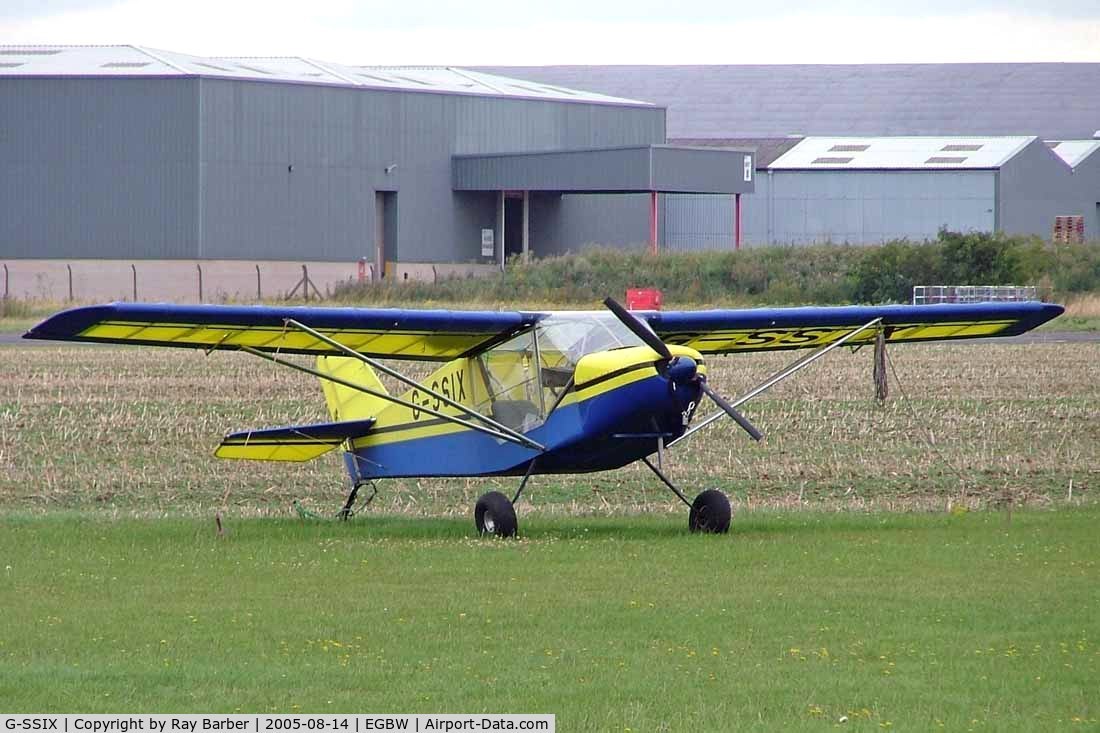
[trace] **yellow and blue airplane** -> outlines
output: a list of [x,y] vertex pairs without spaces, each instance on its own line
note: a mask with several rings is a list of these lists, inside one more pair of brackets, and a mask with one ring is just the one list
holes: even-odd
[[[215,453],[220,458],[305,462],[341,447],[352,487],[340,515],[350,517],[359,488],[383,478],[516,476],[523,477],[512,499],[496,491],[482,495],[474,508],[478,532],[513,537],[518,529],[514,507],[532,474],[576,474],[617,468],[641,460],[688,506],[691,531],[727,532],[732,514],[727,496],[712,488],[691,500],[660,470],[663,451],[726,414],[757,441],[763,436],[736,408],[837,347],[1011,336],[1023,333],[1061,314],[1062,306],[1037,302],[776,308],[690,311],[630,312],[609,297],[606,311],[512,312],[119,303],[78,308],[56,314],[27,332],[24,338],[243,351],[320,378],[332,422],[233,432],[225,436]],[[814,350],[730,402],[707,385],[705,356],[790,349]],[[387,359],[444,362],[439,369],[419,383],[380,361]],[[704,395],[721,407],[705,420],[691,424]],[[383,373],[409,387],[402,395],[390,395],[378,375]],[[317,356],[313,366],[285,357],[294,354]]]

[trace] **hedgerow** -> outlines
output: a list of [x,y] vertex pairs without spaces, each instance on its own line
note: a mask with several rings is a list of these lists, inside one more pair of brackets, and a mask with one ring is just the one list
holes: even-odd
[[526,261],[510,260],[503,273],[490,277],[451,277],[432,282],[413,281],[349,284],[337,290],[336,299],[356,303],[492,302],[594,306],[608,295],[620,298],[628,287],[660,288],[666,301],[684,304],[768,304],[905,302],[910,299],[913,285],[1038,285],[1046,296],[1100,291],[1100,242],[1053,245],[1035,237],[979,232],[960,233],[942,230],[934,241],[897,240],[872,246],[834,245],[755,247],[741,250],[651,254],[645,251],[592,247],[578,253]]

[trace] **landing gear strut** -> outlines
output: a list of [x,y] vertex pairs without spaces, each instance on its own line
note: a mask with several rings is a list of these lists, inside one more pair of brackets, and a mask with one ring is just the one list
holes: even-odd
[[732,514],[732,510],[728,499],[724,493],[716,489],[705,490],[698,495],[693,502],[689,502],[685,494],[668,479],[660,469],[652,464],[648,458],[641,458],[645,464],[689,509],[689,529],[693,532],[723,534],[728,532]]
[[371,494],[366,500],[363,506],[365,507],[369,505],[377,495],[378,490],[372,481],[366,480],[359,480],[355,482],[348,496],[344,505],[337,515],[339,519],[346,521],[352,517],[355,513],[353,508],[359,491],[364,484],[369,484],[371,490]]

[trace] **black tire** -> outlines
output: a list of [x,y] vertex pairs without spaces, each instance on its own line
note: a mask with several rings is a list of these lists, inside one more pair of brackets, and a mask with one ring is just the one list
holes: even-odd
[[518,523],[515,511],[511,501],[505,496],[499,492],[493,491],[482,495],[478,500],[475,507],[475,524],[480,535],[493,534],[500,537],[512,537],[516,535]]
[[731,506],[728,499],[724,493],[715,489],[711,489],[702,492],[695,499],[692,505],[689,516],[689,527],[692,532],[701,532],[723,534],[728,532],[732,514]]

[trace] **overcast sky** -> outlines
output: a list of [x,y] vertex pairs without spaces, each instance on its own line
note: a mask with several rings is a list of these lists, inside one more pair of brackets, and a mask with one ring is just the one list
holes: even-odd
[[706,0],[685,4],[654,0],[466,0],[459,2],[396,0],[357,2],[350,0],[187,0],[0,0],[0,44],[133,44],[199,55],[305,56],[352,64],[538,65],[546,64],[851,63],[999,61],[1100,61],[1100,0],[907,0],[814,2],[810,0]]

